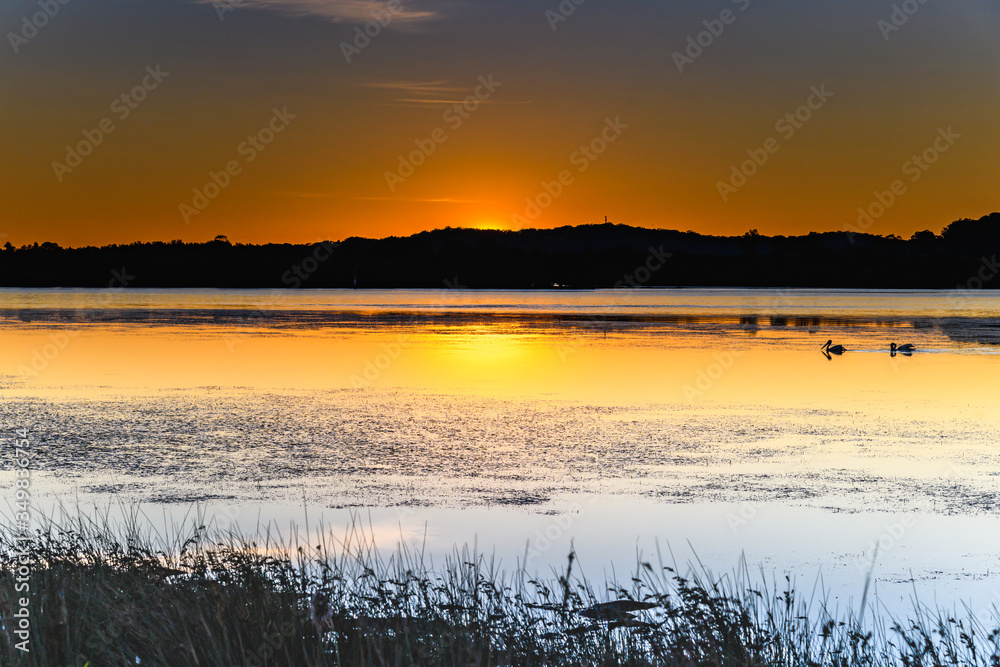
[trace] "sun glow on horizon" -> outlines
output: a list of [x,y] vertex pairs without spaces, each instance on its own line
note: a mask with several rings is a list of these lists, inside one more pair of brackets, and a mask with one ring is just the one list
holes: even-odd
[[492,230],[507,231],[511,229],[510,225],[505,223],[496,221],[496,220],[487,219],[485,220],[481,220],[467,225],[468,228],[479,230]]
[[[136,4],[124,13],[117,3],[81,3],[73,21],[56,20],[7,67],[14,103],[7,105],[0,183],[4,204],[0,244],[56,243],[74,247],[163,240],[210,241],[222,230],[244,243],[304,243],[324,239],[403,237],[445,227],[503,231],[600,223],[607,212],[615,223],[729,236],[757,228],[763,236],[851,230],[894,197],[865,231],[907,237],[920,230],[938,231],[959,218],[977,219],[996,211],[1000,129],[993,117],[1000,96],[995,3],[929,3],[897,34],[888,8],[843,2],[834,13],[823,3],[777,2],[730,27],[693,64],[674,62],[716,17],[699,3],[592,3],[557,34],[530,3],[429,3],[397,15],[371,49],[353,46],[371,19],[367,9],[386,0],[249,0],[237,13],[223,50],[209,0]],[[162,63],[162,85],[153,90],[146,63]],[[330,44],[351,45],[347,60],[329,57]],[[937,159],[943,133],[953,132],[958,141]],[[825,85],[821,110],[811,87]],[[218,86],[220,78],[254,85]]]

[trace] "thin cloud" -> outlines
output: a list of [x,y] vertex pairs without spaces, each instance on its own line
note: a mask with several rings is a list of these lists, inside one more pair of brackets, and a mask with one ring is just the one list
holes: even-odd
[[439,203],[456,204],[479,203],[496,203],[489,200],[446,197],[410,197],[388,196],[352,196],[344,193],[328,192],[264,192],[270,196],[297,198],[340,198],[358,201],[403,201],[423,203]]
[[451,98],[456,97],[455,93],[460,93],[465,89],[454,85],[448,80],[437,80],[435,81],[399,81],[377,82],[360,82],[359,86],[385,92],[389,104],[411,105],[438,104],[455,103]]
[[[452,105],[465,103],[468,97],[475,89],[477,82],[472,82],[467,86],[455,85],[451,80],[437,80],[433,81],[399,81],[377,82],[357,82],[357,86],[386,92],[385,99],[368,102],[371,104],[380,105],[414,107],[423,107],[429,105]],[[499,101],[491,99],[480,99],[479,104],[527,104],[531,101]]]
[[428,203],[443,203],[454,204],[477,203],[495,203],[489,200],[456,198],[408,197],[395,197],[384,196],[380,197],[353,197],[354,200],[369,201],[402,201]]
[[[408,98],[398,98],[394,101],[404,104],[442,104],[451,105],[464,103],[465,100],[461,99],[430,99]],[[495,103],[493,100],[479,100],[479,104]]]
[[463,90],[461,87],[445,85],[451,82],[445,80],[422,82],[418,81],[410,82],[405,81],[383,82],[366,82],[358,84],[363,87],[389,90],[421,95],[428,95],[449,92],[459,92]]
[[275,11],[294,16],[318,16],[337,22],[365,23],[387,15],[391,16],[391,22],[409,23],[433,19],[439,16],[439,11],[427,9],[420,10],[410,7],[413,2],[403,2],[403,8],[399,10],[399,3],[392,3],[387,0],[195,0],[200,3],[223,6],[227,9],[259,9]]
[[298,198],[327,198],[339,196],[339,195],[332,193],[306,192],[265,192],[263,193],[269,196]]

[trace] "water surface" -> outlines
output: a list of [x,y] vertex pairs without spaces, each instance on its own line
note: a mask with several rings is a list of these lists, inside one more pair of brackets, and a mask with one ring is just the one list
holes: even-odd
[[[339,526],[360,513],[388,547],[400,539],[426,541],[434,554],[473,539],[510,561],[526,554],[540,568],[562,562],[572,543],[597,574],[612,562],[624,569],[659,543],[675,545],[681,562],[697,554],[720,570],[735,566],[740,557],[811,581],[819,572],[837,600],[857,596],[874,557],[880,590],[896,605],[909,596],[913,579],[948,599],[988,605],[997,587],[1000,394],[1000,298],[987,292],[642,289],[638,290],[519,292],[465,291],[0,290],[0,381],[6,429],[27,426],[37,443],[33,479],[40,502],[103,503],[115,499],[173,513],[204,503],[221,519],[251,530],[260,522],[302,520],[305,512]],[[918,354],[889,357],[889,341],[915,343]],[[850,352],[827,359],[819,349],[830,338]],[[12,465],[0,477],[12,489]]]

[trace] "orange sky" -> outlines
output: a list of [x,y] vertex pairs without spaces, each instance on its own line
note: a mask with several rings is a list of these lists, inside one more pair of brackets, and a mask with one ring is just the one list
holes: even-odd
[[[63,5],[36,30],[28,26],[39,5],[18,0],[0,10],[7,41],[0,65],[5,86],[0,109],[0,242],[76,245],[171,239],[207,240],[221,233],[238,242],[305,242],[358,235],[378,237],[450,226],[545,227],[603,221],[713,233],[791,234],[843,229],[896,181],[899,193],[868,231],[904,235],[997,210],[1000,90],[1000,10],[984,0],[918,4],[913,15],[894,15],[893,3],[850,0],[833,5],[797,0],[719,0],[697,4],[589,1],[562,17],[558,2],[459,0],[244,0],[231,4],[174,0],[140,3],[117,0]],[[745,184],[731,170],[756,155],[763,165],[747,164]],[[67,145],[91,152],[75,164]],[[400,171],[400,155],[421,164]],[[911,162],[926,151],[932,165]],[[357,38],[366,27],[375,37]]]

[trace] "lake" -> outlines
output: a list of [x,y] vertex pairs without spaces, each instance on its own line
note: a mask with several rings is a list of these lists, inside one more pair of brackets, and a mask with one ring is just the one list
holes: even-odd
[[[253,533],[260,527],[342,530],[359,521],[385,550],[404,540],[437,558],[464,544],[543,572],[560,567],[573,547],[590,577],[628,576],[639,558],[658,552],[684,570],[691,562],[724,574],[742,563],[778,579],[788,576],[836,608],[856,606],[869,571],[874,577],[878,603],[891,613],[906,613],[915,593],[923,602],[985,613],[1000,600],[1000,448],[1000,296],[986,291],[898,291],[655,289],[581,291],[361,290],[0,290],[0,383],[5,431],[27,427],[36,446],[31,479],[37,511],[140,504],[154,526],[180,521],[194,506],[221,527]],[[6,447],[0,480],[13,489],[12,452]],[[889,355],[889,342],[916,344],[914,355]],[[827,358],[820,347],[830,338],[849,350]]]

